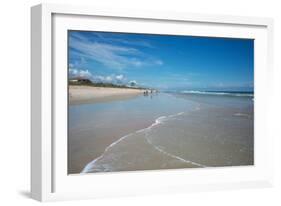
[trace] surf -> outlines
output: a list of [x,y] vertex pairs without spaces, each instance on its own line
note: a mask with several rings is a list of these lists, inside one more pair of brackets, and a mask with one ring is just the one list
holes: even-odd
[[93,171],[93,169],[99,160],[103,159],[108,151],[113,147],[123,141],[127,138],[135,134],[141,133],[143,132],[144,133],[144,137],[148,144],[150,145],[156,150],[164,155],[166,155],[170,157],[178,160],[182,162],[188,163],[199,167],[205,167],[207,166],[197,163],[193,162],[177,156],[166,151],[155,145],[149,140],[147,135],[149,131],[150,131],[155,127],[165,122],[177,117],[185,114],[184,112],[180,112],[175,114],[165,116],[161,116],[155,119],[155,121],[149,126],[126,135],[122,137],[108,146],[101,155],[97,158],[88,163],[81,172],[80,174],[83,174],[88,173]]

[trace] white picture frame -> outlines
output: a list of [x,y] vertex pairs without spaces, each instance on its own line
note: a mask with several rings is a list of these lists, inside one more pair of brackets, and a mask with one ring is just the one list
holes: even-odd
[[[157,193],[165,193],[214,190],[219,189],[231,189],[255,187],[267,187],[273,185],[273,137],[268,128],[269,120],[267,114],[267,110],[270,106],[271,95],[268,91],[271,86],[272,73],[273,29],[273,20],[268,18],[244,17],[165,12],[165,13],[89,7],[51,4],[41,4],[31,8],[31,40],[32,58],[31,63],[32,77],[31,94],[32,92],[31,106],[32,110],[31,149],[31,197],[40,201],[46,201],[76,199]],[[163,34],[185,34],[202,36],[237,37],[241,38],[245,37],[255,38],[255,44],[255,166],[247,167],[235,167],[194,169],[183,169],[164,171],[127,172],[108,174],[80,175],[68,176],[65,167],[65,160],[67,149],[65,140],[67,135],[64,129],[66,122],[66,110],[57,108],[65,108],[65,101],[67,97],[65,81],[67,74],[64,69],[56,71],[57,67],[65,68],[66,62],[65,32],[69,29],[93,30],[96,28],[107,31],[146,32]],[[153,25],[158,24],[157,30]],[[115,21],[121,23],[116,25]]]

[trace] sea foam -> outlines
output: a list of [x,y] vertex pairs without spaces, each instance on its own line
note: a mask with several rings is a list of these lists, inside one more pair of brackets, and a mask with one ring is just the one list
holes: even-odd
[[95,164],[105,156],[106,152],[110,150],[110,148],[111,148],[125,139],[130,136],[141,132],[145,132],[145,138],[148,143],[149,144],[153,146],[154,148],[155,149],[163,154],[176,159],[183,162],[195,165],[196,166],[202,167],[206,167],[207,166],[197,163],[193,162],[189,160],[184,159],[173,154],[169,153],[162,149],[158,146],[153,144],[148,138],[147,136],[147,132],[151,130],[153,128],[160,124],[162,124],[166,121],[170,119],[184,114],[184,112],[180,112],[178,113],[166,116],[161,116],[156,119],[153,124],[146,128],[138,130],[132,133],[126,135],[122,137],[108,146],[104,151],[101,156],[100,156],[87,164],[81,172],[81,174],[92,172],[95,165]]
[[255,96],[251,93],[246,93],[240,92],[242,93],[236,92],[238,93],[234,92],[214,92],[202,91],[186,90],[185,91],[181,91],[180,93],[187,94],[193,94],[210,95],[214,95],[225,96],[229,96],[246,97],[252,97]]

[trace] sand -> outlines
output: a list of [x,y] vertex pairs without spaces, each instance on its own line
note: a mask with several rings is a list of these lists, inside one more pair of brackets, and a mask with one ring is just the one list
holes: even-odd
[[136,121],[132,121],[128,123],[123,121],[124,120],[115,121],[110,127],[110,129],[104,129],[104,127],[100,128],[94,125],[89,129],[83,131],[74,129],[69,129],[68,150],[68,174],[79,174],[84,168],[88,163],[97,158],[103,154],[106,148],[114,142],[118,141],[120,138],[137,130],[148,127],[151,123]]
[[[69,106],[68,154],[68,174],[78,174],[83,171],[88,164],[92,163],[86,172],[132,171],[137,170],[166,169],[185,168],[196,167],[191,162],[208,167],[254,165],[253,102],[251,97],[242,97],[199,95],[174,95],[162,93],[150,95],[140,95],[129,100],[107,102],[103,104],[82,104]],[[166,117],[160,123],[155,124],[162,117]]]
[[189,168],[198,168],[199,166],[194,165],[188,162],[184,162],[165,154],[154,148],[154,146],[149,143],[145,137],[145,132],[141,132],[133,135],[126,136],[123,141],[121,140],[113,146],[108,146],[105,151],[101,156],[90,163],[82,173],[102,172],[106,172],[110,171],[112,172],[125,171],[148,170],[170,169]]
[[120,88],[109,88],[103,87],[83,86],[78,86],[70,85],[69,88],[69,104],[71,105],[75,104],[92,103],[96,103],[110,101],[127,99],[132,98],[138,95],[143,94],[144,90],[140,89]]

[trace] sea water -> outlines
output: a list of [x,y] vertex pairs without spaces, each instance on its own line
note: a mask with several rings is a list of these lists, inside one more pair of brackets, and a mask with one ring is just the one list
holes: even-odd
[[[71,161],[78,161],[79,153],[85,153],[82,146],[77,148],[74,143],[105,138],[109,135],[116,135],[115,140],[103,146],[99,153],[91,152],[99,149],[98,141],[87,145],[86,149],[88,154],[93,154],[93,158],[84,165],[80,172],[84,173],[99,172],[144,170],[159,169],[171,169],[182,168],[254,165],[254,150],[253,93],[213,92],[178,91],[180,92],[153,94],[149,96],[139,96],[130,100],[84,105],[71,106],[69,112],[69,144],[76,148],[74,153],[69,155]],[[89,160],[91,155],[87,155]]]

